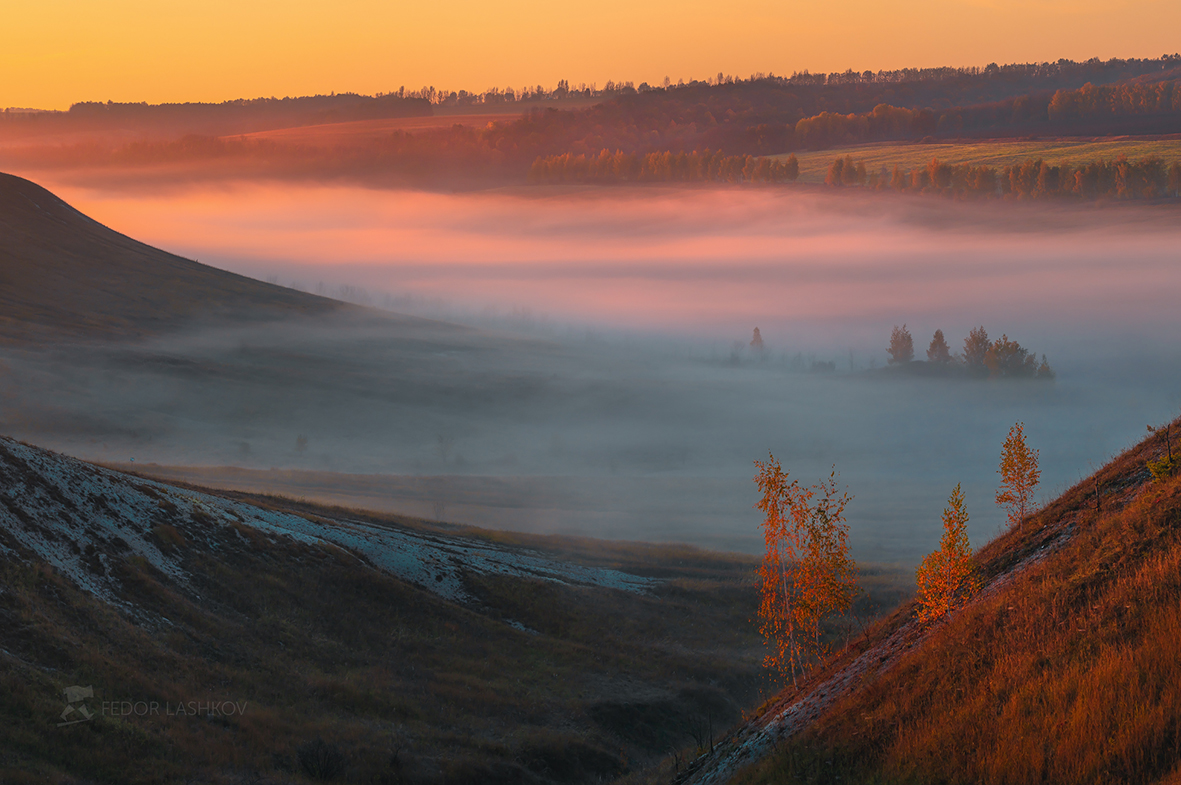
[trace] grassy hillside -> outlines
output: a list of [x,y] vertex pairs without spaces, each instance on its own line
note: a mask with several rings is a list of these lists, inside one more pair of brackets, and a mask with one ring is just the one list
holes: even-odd
[[[836,158],[850,156],[857,162],[863,161],[870,172],[885,167],[891,171],[896,164],[904,171],[927,165],[934,157],[943,163],[982,165],[998,168],[1020,164],[1031,159],[1041,159],[1053,165],[1070,164],[1076,166],[1098,160],[1113,160],[1122,154],[1132,161],[1155,156],[1167,163],[1181,160],[1181,139],[1162,139],[1151,137],[1121,137],[1112,139],[1093,139],[1077,138],[1024,141],[1006,139],[990,141],[952,142],[932,144],[885,142],[831,148],[826,150],[795,153],[799,161],[800,183],[823,183],[829,166]],[[786,159],[786,154],[776,157]]]
[[[979,552],[979,560],[993,587],[964,610],[922,634],[929,637],[898,655],[879,674],[869,675],[801,732],[780,742],[763,761],[742,772],[734,782],[1027,783],[1176,782],[1181,776],[1181,666],[1176,644],[1181,637],[1181,475],[1154,482],[1145,465],[1165,452],[1163,439],[1156,436],[1129,450]],[[909,604],[841,656],[846,662],[911,624],[915,608]],[[837,663],[817,673],[815,684],[823,684]],[[785,694],[779,706],[799,699]]]
[[111,230],[81,214],[40,186],[18,177],[0,173],[0,340],[8,341],[41,337],[135,337],[156,334],[201,320],[257,321],[326,314],[350,307],[334,301],[245,278],[155,249]]
[[[0,438],[0,778],[5,782],[303,782],[321,779],[351,782],[584,782],[626,773],[681,747],[712,724],[720,734],[759,693],[761,645],[748,620],[754,601],[751,558],[682,547],[527,538],[272,499],[232,499],[134,478]],[[91,687],[84,704],[94,718],[61,727],[69,686]],[[228,701],[241,709],[202,712],[201,707]]]

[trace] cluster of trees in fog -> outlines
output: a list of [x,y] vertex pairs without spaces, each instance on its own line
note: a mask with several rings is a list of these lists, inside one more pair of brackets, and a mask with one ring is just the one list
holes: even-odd
[[775,183],[795,180],[799,174],[798,160],[793,154],[786,160],[749,156],[726,156],[721,151],[633,154],[617,150],[614,154],[605,149],[596,156],[566,154],[535,159],[529,173],[529,182],[540,184],[573,183],[662,182],[726,182]]
[[1166,164],[1156,156],[1133,162],[1122,156],[1112,161],[1099,160],[1079,165],[1064,164],[1052,165],[1040,159],[1000,168],[967,164],[952,165],[933,159],[926,166],[905,170],[896,165],[891,173],[884,165],[879,171],[867,171],[865,164],[848,157],[835,159],[829,166],[825,181],[827,185],[840,187],[857,186],[871,189],[943,194],[956,197],[1007,197],[1020,199],[1058,197],[1132,199],[1175,197],[1181,196],[1181,163]]
[[[759,584],[758,624],[768,648],[763,664],[785,683],[790,678],[792,685],[822,661],[832,650],[820,631],[825,620],[847,614],[858,591],[856,562],[850,557],[848,524],[844,513],[853,496],[838,483],[835,464],[828,478],[808,487],[791,478],[771,452],[767,461],[754,461],[757,471],[754,479],[762,497],[756,506],[763,514],[764,556],[758,570]],[[984,586],[985,580],[974,557],[967,534],[968,512],[962,485],[957,482],[941,515],[944,530],[939,549],[927,555],[916,571],[917,620],[923,625],[934,623],[967,604]],[[1039,450],[1028,447],[1022,421],[1013,424],[1002,447],[998,473],[1002,479],[994,497],[997,505],[1005,509],[1010,529],[1018,529],[1034,512],[1035,491],[1040,481]]]
[[[1056,376],[1043,353],[1039,364],[1036,354],[1006,336],[990,341],[985,327],[981,326],[970,331],[963,344],[962,352],[953,354],[941,330],[936,330],[926,352],[928,364],[947,367],[960,367],[972,376],[998,378],[1052,380]],[[905,366],[914,361],[914,344],[913,337],[905,324],[893,328],[888,349],[890,365]]]

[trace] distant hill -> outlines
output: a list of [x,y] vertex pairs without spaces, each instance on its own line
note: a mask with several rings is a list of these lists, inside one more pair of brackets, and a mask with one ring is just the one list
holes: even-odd
[[8,341],[67,336],[76,338],[149,336],[205,319],[249,321],[326,314],[352,306],[222,271],[148,246],[95,222],[34,182],[0,173],[0,340]]
[[[568,88],[508,95],[493,90],[486,94],[419,92],[384,96],[322,96],[306,99],[259,99],[214,105],[78,104],[66,113],[0,113],[0,166],[23,171],[119,170],[147,178],[239,179],[251,176],[298,179],[339,178],[384,187],[483,187],[524,182],[537,159],[562,155],[600,157],[603,151],[632,155],[710,151],[731,156],[764,156],[872,141],[914,141],[1069,136],[1175,134],[1181,114],[1181,54],[1161,58],[995,65],[978,68],[938,68],[815,74],[728,76],[659,87],[610,84],[602,91]],[[490,122],[477,116],[491,110]],[[300,133],[290,129],[318,126]]]

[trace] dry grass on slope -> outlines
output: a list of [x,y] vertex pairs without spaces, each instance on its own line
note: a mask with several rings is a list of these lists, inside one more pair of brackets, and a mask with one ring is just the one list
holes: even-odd
[[[1123,454],[1023,524],[982,549],[980,556],[989,577],[1003,576],[1008,567],[1036,551],[1049,532],[1066,527],[1072,535],[1060,549],[1036,563],[932,631],[930,638],[887,671],[841,701],[804,732],[738,778],[738,782],[994,782],[1017,783],[1158,782],[1177,775],[1181,751],[1181,658],[1176,653],[1181,627],[1181,476],[1162,483],[1150,483],[1144,461],[1158,456],[1164,446],[1152,438]],[[904,622],[909,610],[883,626]],[[1095,511],[1095,487],[1099,488],[1101,510]]]
[[[470,556],[497,543],[468,530],[354,511],[347,522],[332,517],[337,511],[276,498],[264,509],[139,480],[6,440],[0,465],[0,670],[0,782],[301,783],[322,779],[361,783],[576,783],[596,781],[642,767],[689,742],[698,727],[733,723],[762,686],[760,639],[747,621],[756,593],[749,557],[669,547],[600,543],[584,561],[642,564],[663,577],[640,592],[578,583],[536,568],[544,559],[524,543],[499,549],[529,561],[531,570],[477,569]],[[315,537],[356,529],[354,518],[436,544],[434,580],[399,579],[393,557],[409,552],[414,562],[432,561],[424,548],[394,544],[386,556]],[[65,689],[90,687],[89,720],[61,727]],[[444,571],[438,557],[459,566],[465,599],[451,602],[437,587]],[[241,707],[230,713],[179,711],[175,707],[228,702]],[[331,777],[304,759],[316,749],[325,754]],[[554,541],[553,548],[577,554],[579,543]],[[285,534],[265,523],[293,518]]]

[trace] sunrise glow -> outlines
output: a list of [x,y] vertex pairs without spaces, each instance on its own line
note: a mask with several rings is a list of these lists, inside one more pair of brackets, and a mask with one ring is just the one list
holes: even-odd
[[75,101],[185,102],[352,91],[368,94],[432,86],[481,92],[492,87],[553,86],[559,79],[602,86],[607,80],[658,83],[663,79],[704,80],[720,72],[745,77],[757,72],[869,70],[1116,57],[1153,57],[1176,51],[1181,7],[1171,0],[1083,1],[958,0],[954,2],[845,0],[838,3],[782,3],[746,0],[723,7],[698,1],[633,3],[613,0],[588,6],[518,0],[507,2],[384,3],[365,0],[328,4],[308,2],[269,3],[220,0],[194,5],[125,0],[105,3],[59,0],[49,3],[20,3],[5,9],[5,44],[0,53],[0,106],[64,109]]

